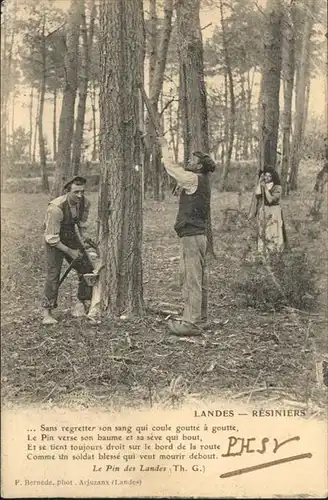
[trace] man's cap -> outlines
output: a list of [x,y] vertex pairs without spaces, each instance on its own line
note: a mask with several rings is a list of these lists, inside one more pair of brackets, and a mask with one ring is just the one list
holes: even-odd
[[202,166],[205,167],[208,172],[214,172],[215,168],[216,168],[216,164],[209,154],[205,153],[201,151],[194,151],[192,154],[198,158]]
[[84,177],[80,176],[75,176],[69,180],[64,186],[64,190],[68,190],[70,186],[74,183],[80,184],[82,185],[86,184],[87,180]]

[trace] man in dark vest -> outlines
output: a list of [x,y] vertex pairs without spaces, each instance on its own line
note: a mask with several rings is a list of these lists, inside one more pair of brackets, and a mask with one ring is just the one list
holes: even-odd
[[82,237],[85,230],[89,213],[90,203],[84,195],[86,179],[80,176],[77,176],[72,179],[64,186],[65,194],[52,200],[48,205],[45,218],[45,231],[44,236],[47,268],[43,302],[42,305],[44,309],[43,324],[49,325],[58,323],[52,315],[52,310],[57,307],[57,303],[59,283],[62,265],[64,258],[69,263],[76,260],[72,267],[77,271],[79,277],[78,302],[72,315],[79,316],[85,314],[88,301],[90,301],[92,296],[92,288],[88,286],[83,277],[84,273],[92,273],[93,269],[90,263],[85,257],[81,251],[81,244],[76,232],[76,225]]
[[198,324],[207,321],[207,283],[206,260],[207,241],[206,234],[206,223],[209,215],[210,205],[210,183],[208,174],[215,170],[216,164],[209,155],[200,151],[192,153],[195,158],[184,168],[174,162],[172,154],[164,137],[160,137],[159,141],[161,145],[163,159],[166,171],[176,180],[181,190],[178,212],[174,228],[181,240],[180,268],[183,283],[182,290],[184,301],[184,310],[182,320],[171,320],[168,325],[172,333],[182,336],[196,335],[200,333]]

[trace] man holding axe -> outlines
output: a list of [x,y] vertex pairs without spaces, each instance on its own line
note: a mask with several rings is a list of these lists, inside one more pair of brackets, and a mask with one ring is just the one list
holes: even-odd
[[207,250],[206,223],[208,219],[210,207],[210,190],[209,173],[214,172],[216,165],[212,158],[206,153],[199,151],[195,152],[185,168],[175,163],[172,152],[169,147],[144,89],[140,84],[141,93],[145,103],[161,149],[165,168],[168,174],[175,179],[181,191],[179,203],[179,208],[174,228],[181,241],[181,247],[180,262],[182,282],[182,291],[184,302],[184,309],[182,319],[169,320],[169,328],[172,333],[179,336],[191,336],[200,334],[199,324],[207,320],[206,250]]
[[46,325],[56,324],[57,320],[52,315],[52,310],[57,307],[58,290],[61,282],[60,274],[64,258],[69,264],[69,268],[75,269],[79,275],[78,302],[72,315],[80,316],[85,314],[88,302],[92,296],[92,288],[86,282],[83,275],[93,272],[93,266],[84,248],[83,237],[89,213],[90,203],[84,195],[86,179],[80,176],[76,176],[64,185],[65,194],[52,200],[48,205],[45,218],[45,230],[44,235],[47,271],[42,305],[44,311],[42,323]]

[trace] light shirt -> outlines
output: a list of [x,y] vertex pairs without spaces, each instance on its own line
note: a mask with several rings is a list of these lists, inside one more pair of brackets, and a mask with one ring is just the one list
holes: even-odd
[[[67,194],[66,194],[51,201],[48,206],[46,211],[45,220],[45,230],[44,234],[45,240],[49,245],[53,246],[57,245],[60,241],[60,230],[64,215],[60,207],[58,206],[67,200]],[[84,200],[84,211],[81,218],[79,222],[79,228],[84,230],[87,226],[87,221],[89,213],[90,203],[85,197]],[[78,216],[79,205],[70,205],[70,207],[73,218]]]
[[198,185],[198,175],[193,172],[187,171],[181,166],[177,164],[174,160],[172,152],[168,147],[167,143],[162,144],[162,155],[164,163],[164,166],[168,174],[176,180],[179,187],[186,190],[186,194],[193,194],[197,191]]

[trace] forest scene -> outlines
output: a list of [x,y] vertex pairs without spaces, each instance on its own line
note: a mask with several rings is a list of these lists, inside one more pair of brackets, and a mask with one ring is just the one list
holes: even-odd
[[[2,395],[5,404],[76,408],[103,407],[174,407],[200,399],[223,397],[239,403],[269,401],[307,409],[313,415],[324,416],[328,383],[327,304],[327,200],[328,166],[327,110],[327,6],[325,0],[85,0],[7,0],[1,3],[1,267]],[[42,304],[47,268],[44,245],[45,215],[50,201],[63,195],[65,186],[77,175],[86,179],[85,196],[90,202],[87,233],[100,267],[91,293],[97,294],[97,316],[72,317],[79,276],[72,270],[60,285],[54,324],[42,324]],[[167,324],[183,313],[180,242],[174,228],[182,193],[166,169],[163,136],[166,141],[174,164],[187,167],[194,151],[210,156],[217,166],[210,175],[210,208],[206,220],[208,287],[208,314],[206,323],[196,326],[196,335],[172,335]],[[269,251],[265,235],[263,252],[257,250],[262,227],[258,211],[251,216],[252,206],[265,195],[258,175],[269,166],[279,175],[279,207],[284,239],[282,251]]]

